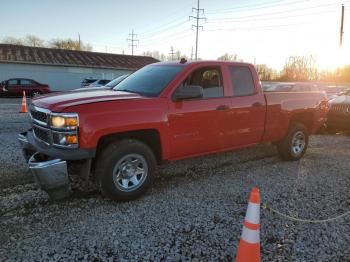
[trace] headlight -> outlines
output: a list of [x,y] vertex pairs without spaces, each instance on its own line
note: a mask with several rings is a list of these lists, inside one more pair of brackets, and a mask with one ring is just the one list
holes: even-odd
[[52,141],[53,145],[63,147],[75,148],[79,147],[78,130],[79,125],[79,121],[78,114],[74,113],[51,113],[50,120],[50,126],[52,130]]
[[79,124],[78,118],[78,115],[73,113],[67,113],[65,114],[51,114],[50,124],[52,128],[57,129],[76,130]]

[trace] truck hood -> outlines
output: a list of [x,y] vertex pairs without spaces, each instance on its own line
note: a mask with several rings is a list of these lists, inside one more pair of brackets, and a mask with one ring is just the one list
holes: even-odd
[[65,108],[78,105],[109,101],[118,100],[140,99],[145,97],[141,96],[138,94],[121,91],[107,90],[85,90],[83,91],[73,91],[56,93],[52,93],[47,95],[41,96],[32,100],[32,104],[35,106],[48,109],[54,112],[62,112]]

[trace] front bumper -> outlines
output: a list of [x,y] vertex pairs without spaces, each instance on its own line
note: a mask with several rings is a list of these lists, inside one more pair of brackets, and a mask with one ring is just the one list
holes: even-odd
[[37,147],[37,144],[32,142],[34,138],[31,134],[33,133],[29,131],[30,132],[25,132],[18,135],[18,140],[22,147],[23,153],[25,158],[28,162],[29,169],[30,169],[39,187],[48,193],[51,199],[56,200],[62,199],[68,197],[71,193],[70,185],[68,175],[67,166],[67,162],[64,160],[50,156],[50,154],[43,153],[41,147]]

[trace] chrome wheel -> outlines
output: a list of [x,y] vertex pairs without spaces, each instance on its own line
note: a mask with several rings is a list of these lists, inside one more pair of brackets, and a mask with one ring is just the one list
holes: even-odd
[[305,135],[302,131],[298,131],[293,135],[291,147],[292,152],[294,155],[298,155],[302,153],[305,147],[306,143]]
[[113,181],[116,187],[120,190],[126,192],[130,192],[135,190],[141,186],[145,180],[148,174],[148,165],[145,159],[142,155],[136,154],[128,154],[121,158],[114,167],[113,172]]

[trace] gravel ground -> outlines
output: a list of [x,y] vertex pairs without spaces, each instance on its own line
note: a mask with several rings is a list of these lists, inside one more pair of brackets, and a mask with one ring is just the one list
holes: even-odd
[[[281,162],[277,156],[275,148],[269,145],[222,154],[188,160],[160,167],[154,187],[143,197],[133,202],[114,202],[104,198],[97,192],[74,194],[70,199],[60,202],[49,202],[47,194],[37,189],[21,155],[20,148],[15,139],[17,134],[28,126],[27,115],[16,113],[19,107],[19,99],[0,99],[0,151],[4,152],[0,156],[0,260],[32,261],[45,260],[55,261],[80,260],[86,261],[139,260],[168,260],[173,261],[188,260],[195,261],[232,260],[235,255],[242,228],[249,192],[254,185],[260,188],[263,202],[284,213],[306,219],[324,219],[342,214],[350,209],[350,161],[350,136],[334,135],[313,136],[307,153],[303,159],[297,162]],[[289,221],[262,208],[261,217],[261,239],[262,261],[350,261],[350,215],[332,222],[317,224],[309,224]]]

